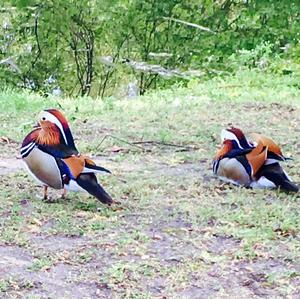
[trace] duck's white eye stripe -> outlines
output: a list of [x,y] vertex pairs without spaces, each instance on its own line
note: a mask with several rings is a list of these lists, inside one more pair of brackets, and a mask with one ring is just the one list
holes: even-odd
[[240,143],[237,137],[234,133],[230,132],[227,130],[223,129],[221,132],[221,138],[222,142],[227,139],[236,141],[239,147],[240,148],[242,149],[243,148]]
[[52,114],[46,111],[43,111],[41,115],[41,119],[44,120],[44,118],[49,121],[57,125],[61,132],[66,144],[68,144],[66,136],[65,135],[65,131],[64,133],[63,127],[60,121]]

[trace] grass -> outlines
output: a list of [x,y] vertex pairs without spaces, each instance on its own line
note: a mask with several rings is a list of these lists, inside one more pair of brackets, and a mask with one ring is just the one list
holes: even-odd
[[[82,290],[83,297],[96,298],[100,296],[116,298],[227,298],[266,296],[270,298],[297,296],[299,279],[299,235],[300,223],[298,204],[299,194],[287,194],[272,190],[252,190],[224,184],[213,178],[211,172],[211,161],[219,144],[219,131],[230,124],[240,127],[246,132],[261,132],[275,139],[281,146],[285,155],[295,158],[284,166],[291,177],[299,183],[299,152],[300,91],[297,77],[268,75],[255,71],[244,71],[232,77],[218,78],[205,82],[190,81],[188,88],[177,87],[169,90],[159,91],[132,100],[108,98],[102,101],[86,98],[72,99],[42,98],[37,95],[6,90],[0,93],[0,136],[8,137],[17,143],[0,142],[1,158],[5,162],[18,154],[19,143],[30,130],[40,110],[51,107],[62,109],[68,117],[79,150],[93,156],[104,166],[112,170],[113,175],[101,178],[101,182],[112,196],[122,202],[121,209],[107,208],[86,194],[69,193],[67,201],[61,200],[51,204],[43,202],[37,196],[42,193],[25,171],[20,170],[0,177],[2,187],[0,191],[0,243],[5,253],[4,262],[8,270],[5,276],[0,273],[0,291],[8,297],[41,298],[70,298]],[[16,270],[22,274],[30,288],[10,287]],[[139,144],[144,150],[124,142],[153,141],[176,144],[176,147],[152,143]],[[52,190],[53,198],[60,194]],[[112,135],[117,138],[108,137],[103,141],[105,135]]]

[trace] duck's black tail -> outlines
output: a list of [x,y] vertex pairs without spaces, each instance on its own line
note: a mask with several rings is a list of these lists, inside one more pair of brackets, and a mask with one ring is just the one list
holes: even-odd
[[259,174],[260,176],[264,176],[265,177],[269,180],[273,182],[276,186],[285,191],[292,192],[297,192],[299,191],[299,187],[291,181],[287,175],[284,171],[279,163],[273,163],[271,164],[265,165],[260,169]]
[[76,181],[80,187],[81,187],[89,193],[95,197],[103,203],[110,205],[113,203],[113,199],[110,196],[103,188],[98,182],[95,174],[93,173],[82,173],[84,174],[80,174],[77,178]]

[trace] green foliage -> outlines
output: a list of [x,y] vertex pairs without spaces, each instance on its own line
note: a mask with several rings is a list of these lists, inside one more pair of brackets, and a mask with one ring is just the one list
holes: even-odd
[[[116,0],[112,1],[38,0],[6,0],[0,14],[4,21],[0,34],[0,81],[7,85],[21,86],[46,93],[51,93],[55,90],[62,89],[66,95],[80,95],[103,96],[118,93],[124,94],[126,85],[130,82],[135,82],[141,95],[150,88],[167,86],[181,81],[185,84],[191,77],[183,75],[183,71],[191,69],[200,70],[206,75],[213,76],[221,71],[235,72],[242,67],[257,67],[264,71],[284,71],[281,60],[288,58],[297,64],[299,63],[298,33],[300,29],[298,18],[300,3],[293,1],[237,1],[231,0],[213,1],[169,0],[165,1],[153,0],[140,0],[132,1]],[[175,75],[169,70],[178,70]],[[137,66],[136,61],[144,65]]]

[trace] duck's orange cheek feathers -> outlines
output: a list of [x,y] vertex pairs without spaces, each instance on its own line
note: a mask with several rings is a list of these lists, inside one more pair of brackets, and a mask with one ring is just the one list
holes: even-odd
[[221,158],[227,154],[232,150],[232,146],[231,142],[227,140],[228,141],[224,141],[224,142],[221,149],[219,149],[214,159],[215,160],[221,159]]
[[60,135],[55,131],[48,131],[41,130],[39,136],[37,137],[37,141],[39,144],[46,145],[56,145],[60,144]]

